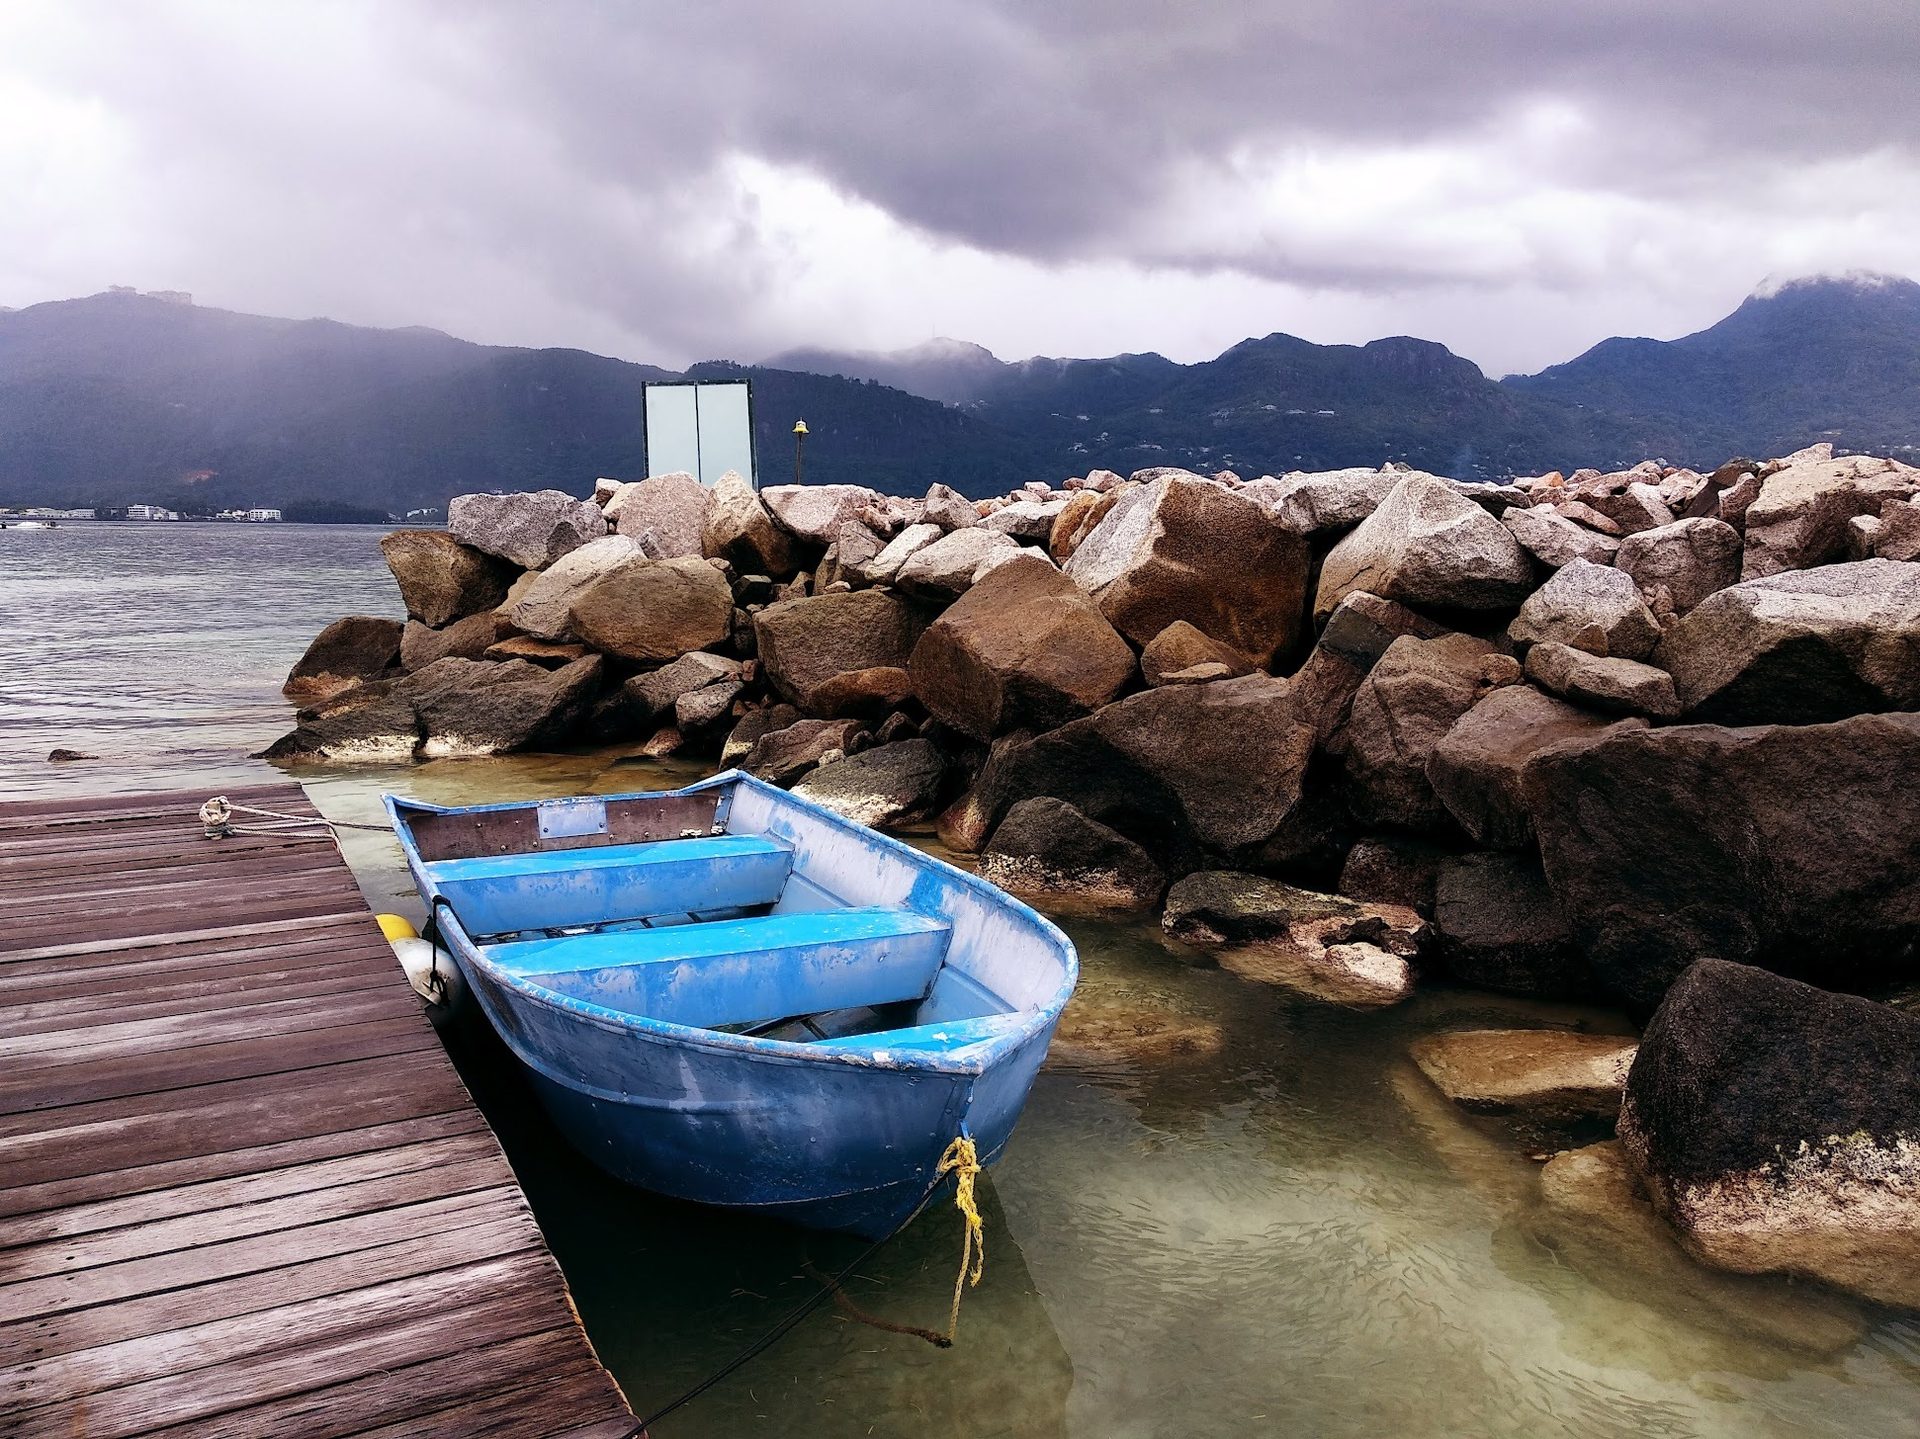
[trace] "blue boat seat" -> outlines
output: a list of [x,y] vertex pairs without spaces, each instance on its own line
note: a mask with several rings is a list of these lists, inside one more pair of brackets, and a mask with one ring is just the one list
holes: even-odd
[[771,905],[779,899],[793,867],[789,848],[757,834],[719,836],[438,861],[424,866],[428,878],[450,902],[464,930],[475,936],[643,919],[651,916]]
[[812,1048],[838,1051],[861,1050],[892,1052],[946,1052],[989,1041],[1016,1027],[1026,1016],[1017,1012],[875,1032],[817,1041]]
[[951,927],[944,921],[910,911],[886,908],[851,908],[802,914],[776,914],[646,930],[625,930],[487,945],[482,950],[493,963],[563,995],[621,1012],[699,1028],[754,1024],[816,1012],[919,1000],[927,994],[945,958]]

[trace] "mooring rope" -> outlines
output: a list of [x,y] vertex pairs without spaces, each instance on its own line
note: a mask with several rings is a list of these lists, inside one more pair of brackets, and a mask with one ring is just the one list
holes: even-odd
[[[198,811],[207,839],[249,834],[279,834],[291,839],[311,839],[334,838],[336,830],[347,829],[387,831],[388,825],[329,819],[322,815],[302,816],[234,803],[222,795],[208,798]],[[234,814],[258,816],[270,822],[254,824],[240,824],[233,821]]]
[[[890,1232],[873,1242],[831,1277],[819,1276],[809,1260],[802,1263],[821,1280],[821,1288],[759,1338],[702,1381],[638,1423],[624,1439],[649,1439],[650,1426],[696,1399],[776,1343],[833,1295],[850,1317],[879,1329],[916,1336],[939,1348],[950,1348],[954,1342],[964,1288],[979,1283],[984,1265],[984,1226],[974,1195],[975,1180],[982,1171],[974,1140],[963,1133],[951,1142],[937,1164],[932,1182],[908,1216]],[[886,1321],[863,1313],[844,1292],[844,1281],[917,1218],[949,1172],[956,1177],[955,1203],[965,1222],[962,1263],[956,1280],[948,1328],[944,1335],[928,1329]]]

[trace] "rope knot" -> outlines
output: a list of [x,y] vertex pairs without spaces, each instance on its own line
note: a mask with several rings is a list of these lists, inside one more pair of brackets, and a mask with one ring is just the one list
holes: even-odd
[[208,799],[199,809],[199,818],[204,827],[205,837],[210,839],[230,836],[233,832],[231,822],[232,808],[225,796],[215,796]]

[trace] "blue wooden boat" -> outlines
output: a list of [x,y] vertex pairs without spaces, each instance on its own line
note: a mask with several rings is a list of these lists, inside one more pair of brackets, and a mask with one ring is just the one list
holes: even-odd
[[811,1226],[881,1236],[905,1221],[933,1186],[939,1157],[956,1136],[971,1136],[983,1164],[996,1159],[1011,1134],[1078,974],[1074,947],[1054,925],[984,881],[750,776],[733,771],[679,791],[446,809],[388,796],[385,802],[415,881],[474,997],[527,1073],[555,1123],[579,1150],[622,1180],[678,1199],[754,1210]]

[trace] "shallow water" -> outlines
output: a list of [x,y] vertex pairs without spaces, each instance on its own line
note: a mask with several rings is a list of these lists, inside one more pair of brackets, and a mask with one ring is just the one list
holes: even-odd
[[[944,1353],[823,1306],[775,1348],[655,1430],[658,1435],[1344,1435],[1844,1435],[1920,1433],[1920,1326],[1768,1281],[1722,1280],[1658,1249],[1614,1242],[1546,1209],[1527,1137],[1448,1107],[1405,1060],[1410,1040],[1434,1029],[1525,1021],[1619,1028],[1618,1017],[1441,989],[1376,1016],[1304,1006],[1216,969],[1194,968],[1150,926],[1062,915],[1081,948],[1085,979],[1007,1155],[986,1184],[986,1278],[964,1301],[958,1346]],[[0,796],[43,795],[165,783],[213,789],[275,774],[243,756],[287,727],[276,684],[315,630],[342,612],[398,613],[371,531],[256,526],[80,526],[0,536]],[[458,1033],[455,1054],[508,1148],[600,1352],[643,1414],[707,1374],[810,1293],[809,1268],[832,1271],[859,1251],[857,1243],[660,1201],[610,1182],[554,1141],[488,1034]],[[665,787],[701,774],[698,765],[626,764],[595,753],[299,774],[333,817],[375,819],[382,788],[443,802]],[[848,1284],[860,1307],[888,1320],[940,1328],[961,1249],[957,1217],[931,1211]],[[390,839],[355,833],[346,848],[377,907],[419,912]],[[56,744],[110,757],[94,764],[46,765]]]

